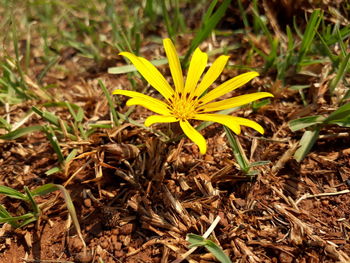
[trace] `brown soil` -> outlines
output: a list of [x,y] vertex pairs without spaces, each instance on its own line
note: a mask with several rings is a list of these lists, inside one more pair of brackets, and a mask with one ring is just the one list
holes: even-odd
[[[206,155],[200,157],[197,147],[185,138],[178,143],[163,143],[151,132],[129,125],[123,125],[114,131],[102,131],[91,138],[88,143],[76,146],[82,157],[73,161],[70,165],[67,175],[46,176],[44,172],[56,164],[56,157],[45,138],[40,132],[11,142],[1,142],[1,182],[22,191],[24,184],[31,188],[49,182],[63,183],[83,165],[89,163],[74,178],[68,186],[79,216],[88,255],[84,254],[84,247],[69,222],[63,199],[58,199],[36,225],[32,224],[22,230],[13,230],[3,227],[0,262],[19,262],[23,259],[58,260],[93,262],[100,258],[107,262],[171,262],[187,251],[186,233],[204,234],[216,216],[222,217],[211,238],[221,245],[233,261],[250,262],[347,262],[350,251],[349,232],[350,199],[349,188],[350,155],[349,138],[321,138],[311,153],[300,165],[291,158],[297,141],[284,123],[285,115],[280,104],[284,100],[276,99],[271,106],[264,108],[262,112],[251,114],[251,118],[263,121],[267,130],[266,141],[252,136],[248,130],[239,138],[251,161],[270,160],[270,164],[258,168],[260,173],[257,177],[249,178],[239,172],[221,127],[215,124],[206,129],[204,134],[208,139],[209,149]],[[198,262],[213,262],[213,257],[201,248],[188,257]],[[20,211],[27,208],[9,198],[3,198],[2,203],[7,207]],[[118,155],[110,149],[124,143],[124,151]],[[97,76],[111,82],[124,80],[111,76]],[[133,116],[146,115],[141,109],[137,108]],[[106,104],[103,96],[99,96],[101,105]],[[99,168],[102,172],[102,177],[95,177]],[[51,195],[39,202],[53,199],[55,195]],[[139,145],[140,153],[134,149],[133,145]]]
[[[305,112],[298,95],[276,82],[270,91],[267,87],[272,83],[270,76],[264,76],[238,91],[234,95],[252,92],[259,89],[274,92],[275,96],[271,104],[254,112],[244,109],[237,112],[239,116],[248,116],[263,125],[267,131],[263,138],[246,128],[238,137],[251,162],[269,160],[269,164],[255,168],[258,172],[257,176],[248,177],[240,172],[221,126],[215,124],[202,131],[208,142],[208,153],[201,157],[196,146],[186,138],[173,142],[163,142],[155,131],[160,130],[168,134],[171,128],[176,134],[176,127],[158,126],[151,130],[146,130],[126,122],[112,130],[100,130],[88,139],[75,142],[62,138],[61,145],[65,155],[73,148],[78,149],[78,157],[68,164],[65,172],[47,176],[45,172],[59,163],[45,135],[36,133],[11,141],[0,140],[0,183],[22,191],[25,185],[32,189],[47,183],[66,184],[76,208],[84,239],[87,245],[85,249],[71,222],[63,199],[59,193],[53,193],[37,200],[41,203],[54,201],[37,222],[22,229],[11,229],[6,223],[0,230],[0,262],[103,262],[161,262],[173,262],[189,250],[185,234],[192,233],[203,235],[218,215],[221,219],[210,238],[222,247],[234,262],[306,262],[350,262],[350,193],[350,137],[341,135],[350,133],[348,128],[326,127],[321,131],[321,136],[309,155],[299,164],[292,157],[302,133],[292,133],[287,126],[289,120],[302,116]],[[86,121],[109,121],[108,103],[98,85],[98,79],[103,80],[110,91],[121,85],[126,88],[130,86],[126,76],[109,75],[105,73],[108,66],[124,63],[116,58],[107,59],[105,64],[89,66],[92,62],[84,63],[85,59],[73,54],[73,58],[59,62],[66,68],[68,73],[50,71],[44,79],[44,83],[54,83],[58,86],[50,91],[57,95],[57,101],[72,101],[85,109]],[[26,204],[1,196],[0,202],[14,214],[21,214],[29,209]],[[193,262],[216,262],[212,255],[204,249],[199,248],[184,261]],[[18,121],[35,102],[29,101],[11,108],[11,118]],[[137,106],[131,116],[135,120],[140,120],[150,113]],[[55,107],[47,109],[67,120],[71,120],[68,111]],[[308,112],[313,115],[323,111],[327,104],[324,99]],[[125,99],[120,97],[117,111],[126,112]],[[45,122],[34,115],[26,126]],[[221,81],[238,73],[227,68]],[[312,102],[319,93],[315,91],[307,95]],[[240,56],[240,49],[231,54],[233,59]],[[0,109],[0,115],[4,115],[4,109]],[[145,87],[139,80],[138,85]],[[314,82],[319,80],[307,79]]]

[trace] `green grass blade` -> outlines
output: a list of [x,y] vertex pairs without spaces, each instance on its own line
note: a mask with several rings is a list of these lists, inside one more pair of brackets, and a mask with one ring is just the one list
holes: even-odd
[[160,0],[160,3],[162,11],[163,16],[167,30],[169,37],[169,38],[173,40],[174,36],[174,28],[172,27],[172,23],[170,22],[170,18],[168,13],[166,5],[165,0]]
[[[123,74],[137,71],[135,67],[132,65],[126,65],[124,66],[112,67],[108,68],[108,73],[111,74]],[[210,56],[215,55],[232,50],[238,49],[241,46],[237,44],[234,44],[232,45],[220,48],[208,52],[206,53]],[[167,64],[168,62],[167,58],[164,58],[160,59],[152,60],[150,61],[155,67]],[[180,56],[180,59],[183,59],[184,56]],[[45,103],[44,106],[46,105]]]
[[24,189],[29,203],[31,204],[34,214],[34,215],[37,219],[40,213],[40,210],[32,195],[27,186],[24,186]]
[[9,140],[14,140],[30,133],[37,131],[43,131],[42,126],[37,125],[35,126],[31,126],[23,128],[19,128],[6,134],[0,136],[0,139]]
[[53,124],[58,127],[59,127],[59,118],[54,115],[53,114],[49,112],[45,112],[38,109],[37,107],[33,106],[32,109],[33,111],[46,120],[52,124]]
[[217,244],[210,240],[203,237],[199,235],[192,234],[188,234],[186,239],[190,244],[190,248],[194,247],[203,246],[211,253],[222,263],[232,263],[230,259],[229,258]]
[[75,157],[78,152],[78,150],[77,149],[73,149],[68,155],[66,158],[66,163],[70,162],[71,160],[75,158]]
[[45,172],[45,175],[49,176],[53,174],[57,173],[61,171],[61,168],[57,167],[54,167],[50,169]]
[[[348,39],[350,36],[350,25],[347,25],[339,30],[341,41]],[[330,34],[328,38],[326,40],[328,46],[329,46],[333,45],[339,41],[339,36],[338,38],[336,37],[332,34]]]
[[42,104],[42,106],[47,107],[58,107],[67,108],[67,102],[70,106],[70,107],[76,111],[81,107],[76,104],[69,102],[64,101],[66,102],[64,102],[47,102]]
[[8,218],[12,216],[10,214],[2,204],[0,204],[0,218]]
[[329,58],[332,62],[333,64],[337,64],[340,58],[340,57],[333,54],[332,53],[332,52],[325,40],[321,34],[317,32],[317,34],[321,42],[323,49],[322,49],[324,52]]
[[112,115],[113,121],[116,127],[120,125],[119,121],[119,117],[115,109],[115,106],[111,96],[110,95],[107,89],[104,84],[100,79],[98,82],[105,95],[108,102],[109,107]]
[[185,55],[183,62],[184,65],[187,65],[190,56],[193,52],[199,45],[201,43],[207,38],[214,29],[218,23],[224,15],[231,1],[232,0],[224,0],[217,10],[212,14],[210,16],[206,14],[211,14],[211,10],[208,10],[204,16],[206,18],[202,25],[200,29],[196,34],[194,38],[191,43],[190,47]]
[[232,263],[230,259],[229,258],[219,246],[215,243],[210,240],[207,240],[206,243],[205,248],[214,255],[217,259],[218,260],[222,263]]
[[209,6],[207,10],[203,16],[201,23],[201,24],[205,24],[210,18],[214,10],[214,9],[217,4],[218,0],[212,0],[212,1]]
[[[108,73],[111,74],[123,74],[136,71],[136,68],[132,65],[127,65],[125,66],[121,66],[108,68]],[[165,58],[161,58],[163,59],[159,59],[150,61],[154,66],[160,66],[168,63],[168,60]]]
[[330,123],[328,124],[336,123],[336,124],[344,122],[343,123],[345,124],[341,126],[347,126],[348,123],[350,119],[350,102],[346,104],[345,104],[340,107],[335,111],[330,114],[324,121],[324,123]]
[[156,15],[156,14],[154,10],[153,4],[153,0],[146,0],[146,2],[145,6],[144,11],[148,18],[149,17],[153,23],[154,19],[155,21]]
[[236,160],[239,165],[241,169],[244,173],[248,173],[248,172],[250,168],[249,162],[239,142],[236,138],[236,137],[230,129],[225,126],[224,125],[225,132],[230,145]]
[[341,61],[338,71],[335,78],[331,81],[329,88],[330,92],[333,93],[334,91],[338,86],[344,78],[345,74],[349,71],[350,67],[350,53],[348,53],[345,58]]
[[[58,128],[61,128],[60,120],[59,117],[58,117],[51,113],[47,111],[42,111],[36,107],[34,106],[33,105],[32,110],[44,119],[48,121],[50,123],[54,125]],[[66,122],[62,121],[64,124],[67,131],[72,134],[73,132],[72,126],[71,128]]]
[[[266,72],[273,66],[276,60],[278,52],[279,43],[278,38],[274,38],[271,43],[271,49],[269,54],[266,60],[263,72],[265,73]],[[278,71],[281,71],[281,68],[277,68]],[[285,74],[283,73],[279,73],[283,75]]]
[[12,129],[12,125],[9,123],[4,118],[0,117],[0,127],[6,129],[4,130],[10,131]]
[[5,218],[0,218],[0,223],[8,223],[13,222],[17,223],[20,220],[27,220],[33,218],[34,218],[35,221],[35,218],[33,213],[27,213],[27,214],[19,216],[13,217],[12,216]]
[[3,194],[9,197],[13,198],[28,201],[27,196],[16,190],[12,188],[6,186],[0,185],[0,194]]
[[301,162],[310,151],[313,146],[318,138],[320,130],[320,128],[318,127],[316,127],[312,130],[305,131],[299,143],[300,146],[295,153],[294,156],[297,162]]
[[13,228],[17,228],[18,226],[17,222],[15,220],[13,221],[8,219],[11,219],[12,217],[10,213],[8,212],[4,206],[0,204],[0,220],[4,220],[5,221],[1,223],[6,223],[10,224]]
[[[26,219],[19,225],[18,224],[18,228],[21,228],[31,223],[36,221],[37,219],[38,218],[34,217],[34,214],[33,216]],[[31,213],[27,214],[30,215],[30,214]]]
[[69,104],[66,100],[64,103],[68,109],[70,113],[75,121],[76,122],[78,122],[78,120],[77,116],[75,112],[71,106],[70,103]]
[[299,72],[301,67],[300,62],[301,64],[303,60],[310,48],[321,21],[322,21],[323,13],[320,9],[315,9],[311,15],[310,19],[307,24],[304,34],[302,38],[302,42],[300,48],[298,56],[298,62],[297,71]]
[[238,7],[240,11],[241,16],[243,21],[244,26],[244,30],[247,31],[250,27],[247,16],[246,12],[243,7],[242,2],[242,0],[238,0],[237,3],[238,3]]
[[260,27],[260,28],[265,36],[266,36],[271,47],[273,44],[274,39],[266,24],[261,18],[259,13],[258,12],[257,8],[252,8],[253,18],[254,16],[254,21],[256,21],[256,26]]
[[39,187],[32,191],[31,192],[32,196],[42,196],[57,190],[61,191],[65,200],[67,207],[68,210],[73,221],[75,227],[77,231],[78,235],[82,241],[84,245],[85,246],[86,246],[85,242],[82,236],[81,231],[80,225],[78,220],[75,208],[69,193],[64,186],[56,184],[46,184],[44,185]]
[[64,157],[60,146],[57,138],[54,131],[53,130],[51,126],[47,125],[43,127],[48,139],[49,140],[51,145],[56,153],[58,157],[59,162],[62,163],[64,162]]
[[41,83],[42,83],[42,80],[51,68],[57,64],[60,60],[60,57],[58,56],[55,57],[50,59],[50,60],[43,70],[40,72],[37,78],[38,82]]
[[56,186],[55,184],[47,184],[40,186],[35,189],[31,191],[31,195],[34,196],[42,196],[50,193],[54,191],[59,190]]
[[336,31],[336,37],[337,35],[339,45],[341,49],[341,53],[343,57],[346,56],[347,52],[347,47],[345,45],[343,39],[342,41],[342,37],[339,29],[339,25],[337,24],[335,25]]
[[304,128],[310,127],[314,125],[323,123],[325,119],[323,116],[317,115],[315,116],[309,116],[302,118],[290,121],[288,124],[288,125],[292,132],[294,132]]
[[78,235],[82,242],[84,246],[85,248],[86,246],[86,245],[82,235],[80,225],[77,216],[75,208],[68,191],[67,192],[66,188],[61,185],[59,185],[55,184],[54,186],[59,190],[61,191],[64,197],[67,207],[72,219]]

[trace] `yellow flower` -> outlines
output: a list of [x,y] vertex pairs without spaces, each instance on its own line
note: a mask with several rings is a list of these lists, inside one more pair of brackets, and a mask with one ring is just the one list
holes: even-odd
[[240,106],[265,97],[273,97],[272,93],[264,92],[260,92],[238,96],[220,101],[213,102],[214,100],[231,91],[245,84],[255,77],[259,75],[257,72],[248,72],[235,77],[227,81],[205,94],[205,92],[221,74],[227,62],[229,57],[222,55],[215,60],[198,85],[199,80],[207,65],[208,55],[197,48],[192,56],[187,76],[186,81],[184,79],[179,59],[174,46],[170,39],[164,39],[163,44],[168,60],[170,69],[174,84],[174,89],[170,85],[159,71],[147,60],[128,52],[122,52],[119,54],[129,59],[140,73],[148,82],[152,86],[164,97],[164,101],[148,96],[138,92],[125,90],[114,90],[113,94],[125,95],[132,98],[127,101],[127,106],[136,105],[140,105],[158,114],[148,117],[145,121],[145,126],[149,126],[155,123],[162,123],[179,122],[183,131],[192,141],[198,145],[201,154],[205,154],[207,147],[205,139],[188,121],[192,119],[196,120],[216,122],[225,125],[237,134],[240,134],[240,125],[247,126],[252,128],[263,134],[264,130],[261,125],[253,121],[244,118],[212,113],[213,112]]

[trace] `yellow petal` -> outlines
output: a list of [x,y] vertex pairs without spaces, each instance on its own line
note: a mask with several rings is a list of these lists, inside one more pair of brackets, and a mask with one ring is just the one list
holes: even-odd
[[167,123],[180,121],[178,119],[172,116],[165,116],[157,115],[153,115],[151,116],[150,116],[145,120],[144,125],[148,127],[154,124],[155,123]]
[[233,117],[238,124],[249,127],[255,129],[257,131],[262,134],[264,133],[264,129],[261,125],[256,122],[245,118],[237,117]]
[[242,74],[225,82],[216,88],[212,90],[201,98],[200,101],[204,103],[207,103],[215,99],[220,97],[225,94],[245,84],[255,77],[256,77],[260,74],[256,72],[248,72],[243,74]]
[[204,138],[196,129],[191,126],[187,120],[183,121],[180,121],[180,126],[187,137],[193,141],[199,148],[201,154],[205,154],[207,149],[207,147],[206,142]]
[[127,104],[128,106],[135,105],[140,105],[153,111],[160,114],[169,115],[170,113],[169,109],[167,108],[167,104],[162,101],[138,92],[133,91],[123,90],[117,89],[112,92],[112,94],[121,95],[123,95],[134,98],[129,100],[128,100]]
[[266,92],[258,92],[256,93],[248,94],[239,96],[224,100],[207,104],[204,105],[198,108],[199,110],[202,109],[204,113],[205,112],[209,112],[222,110],[241,106],[249,103],[262,98],[268,97],[272,97],[274,96],[270,93]]
[[128,106],[139,105],[152,111],[159,114],[163,114],[166,115],[171,114],[171,113],[168,108],[164,108],[163,105],[158,102],[148,101],[142,98],[131,98],[133,99],[129,99],[126,104]]
[[213,83],[219,76],[222,72],[229,58],[229,56],[221,55],[223,56],[221,56],[215,60],[207,72],[204,76],[201,82],[197,87],[195,91],[195,96],[200,97],[202,94],[207,88],[213,84]]
[[176,91],[178,92],[182,92],[184,87],[184,80],[180,62],[178,55],[174,46],[172,42],[169,38],[163,40],[163,44],[169,64],[170,69],[174,83]]
[[197,48],[192,56],[189,68],[186,79],[186,82],[184,90],[184,95],[188,93],[193,94],[195,90],[195,88],[197,84],[207,65],[208,55],[200,50],[201,49]]
[[239,124],[235,119],[236,117],[231,116],[227,115],[217,114],[198,114],[194,116],[194,119],[205,121],[207,121],[216,122],[226,126],[231,129],[231,130],[237,134],[240,134],[241,130]]
[[131,53],[127,52],[122,52],[119,54],[129,59],[136,68],[151,86],[152,86],[166,99],[170,97],[174,94],[174,91],[166,80],[163,76],[157,69],[154,65],[147,60],[141,57],[138,57]]

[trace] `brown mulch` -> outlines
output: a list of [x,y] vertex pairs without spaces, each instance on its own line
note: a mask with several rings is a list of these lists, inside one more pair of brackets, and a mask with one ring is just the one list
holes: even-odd
[[[44,134],[36,133],[11,141],[0,140],[0,183],[22,191],[25,185],[32,189],[47,183],[66,184],[76,208],[84,239],[87,245],[86,250],[77,235],[70,219],[62,196],[56,192],[39,199],[39,203],[54,201],[37,222],[20,229],[12,229],[6,224],[0,228],[0,262],[103,262],[163,262],[172,262],[182,257],[189,249],[185,234],[192,233],[203,235],[219,215],[220,220],[209,238],[221,246],[233,262],[306,262],[350,262],[350,190],[350,142],[349,129],[333,126],[323,128],[319,139],[310,153],[300,164],[292,159],[302,132],[292,133],[286,124],[292,119],[302,116],[306,113],[298,94],[272,81],[269,76],[263,76],[231,95],[256,91],[260,89],[275,93],[272,103],[254,112],[248,108],[240,110],[235,114],[253,119],[265,126],[266,134],[262,137],[245,128],[238,138],[250,162],[269,160],[268,164],[254,168],[258,171],[257,176],[246,176],[240,171],[226,138],[222,126],[214,124],[202,131],[208,142],[208,152],[204,156],[200,155],[196,146],[186,138],[172,142],[166,141],[154,131],[160,130],[165,133],[176,132],[176,128],[165,125],[156,126],[153,130],[147,130],[126,122],[111,130],[100,130],[88,139],[73,142],[61,137],[61,146],[65,154],[75,147],[79,156],[65,166],[65,171],[49,176],[44,173],[58,164],[56,155]],[[126,76],[107,75],[105,64],[84,67],[84,58],[72,54],[72,58],[59,62],[66,68],[68,73],[50,71],[43,81],[58,85],[49,92],[56,94],[56,101],[72,101],[85,109],[86,121],[110,121],[108,102],[97,84],[99,79],[103,81],[110,91],[118,87],[129,88],[130,84]],[[0,202],[16,216],[31,210],[25,203],[0,196]],[[211,253],[199,247],[183,262],[216,262]],[[10,111],[13,122],[20,120],[35,102],[30,101],[12,107]],[[308,113],[317,114],[326,108],[326,100],[316,102],[317,90],[311,90],[307,96],[315,105]],[[150,113],[137,106],[131,115],[134,120],[141,120]],[[66,120],[72,121],[65,109],[52,107],[48,109]],[[34,114],[25,125],[35,125],[45,122]],[[124,64],[119,58],[112,57],[104,62],[109,65]],[[126,113],[125,98],[119,98],[118,111]],[[227,68],[223,79],[239,73]],[[238,58],[241,54],[239,49],[231,54],[233,59]],[[0,116],[5,115],[5,109],[0,108]],[[137,80],[137,84],[144,88],[142,81]],[[209,45],[205,42],[201,48],[205,48]],[[153,54],[148,50],[145,46],[145,53]],[[316,83],[320,79],[311,79]]]
[[[250,262],[348,262],[350,253],[349,230],[349,184],[350,158],[349,137],[321,138],[306,159],[300,165],[292,159],[298,136],[291,133],[285,123],[292,104],[284,108],[283,99],[274,99],[274,103],[249,116],[265,124],[267,132],[264,141],[247,130],[239,138],[251,161],[270,160],[271,163],[257,168],[260,172],[257,177],[247,178],[238,169],[221,127],[213,124],[204,131],[209,147],[206,155],[200,157],[197,147],[186,139],[173,143],[164,143],[153,133],[126,123],[112,130],[103,130],[92,136],[88,142],[75,145],[81,156],[70,163],[67,172],[49,177],[43,173],[57,164],[55,155],[45,137],[38,133],[13,141],[1,141],[1,182],[22,191],[24,184],[31,188],[49,182],[64,183],[83,166],[67,187],[70,191],[79,215],[79,220],[88,249],[88,255],[84,254],[83,245],[67,219],[67,213],[63,200],[59,199],[44,215],[38,224],[30,225],[22,230],[2,229],[0,262],[19,262],[23,259],[64,260],[87,262],[100,258],[107,262],[171,262],[188,251],[185,239],[187,233],[203,234],[218,215],[221,219],[211,235],[212,239],[220,245],[233,261]],[[189,258],[194,262],[214,262],[213,256],[202,249],[197,249]],[[105,98],[100,94],[98,104],[102,120],[108,113]],[[100,75],[108,83],[126,82],[124,77]],[[3,197],[4,206],[26,209],[24,205]],[[140,107],[132,116],[148,115]],[[96,85],[95,78],[90,78],[84,85]],[[339,134],[347,130],[334,127],[334,133]],[[63,142],[61,146],[65,149],[72,148]],[[72,88],[82,82],[70,83]],[[32,122],[41,122],[35,116]],[[53,196],[48,196],[46,200],[52,200]]]

